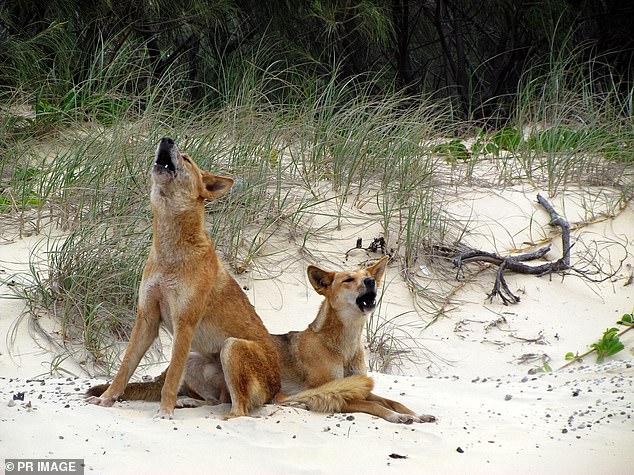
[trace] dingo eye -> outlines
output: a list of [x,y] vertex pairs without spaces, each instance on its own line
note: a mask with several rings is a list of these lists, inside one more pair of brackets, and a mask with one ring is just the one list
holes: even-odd
[[354,278],[350,277],[342,281],[345,283],[353,282],[354,280]]
[[189,163],[191,163],[190,159],[186,156],[182,156],[183,160]]

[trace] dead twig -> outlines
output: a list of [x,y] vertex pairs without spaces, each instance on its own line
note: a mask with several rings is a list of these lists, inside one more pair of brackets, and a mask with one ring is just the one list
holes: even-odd
[[374,238],[368,247],[363,247],[363,241],[361,237],[357,238],[355,247],[350,249],[345,252],[345,256],[346,260],[351,252],[357,250],[362,250],[367,252],[376,253],[380,252],[381,254],[390,256],[391,258],[391,253],[387,251],[387,245],[384,237],[380,236],[381,237]]
[[[549,214],[551,219],[550,224],[561,228],[562,250],[562,257],[557,260],[540,265],[529,265],[524,262],[542,258],[551,250],[550,245],[532,252],[511,256],[502,257],[494,253],[472,249],[457,255],[452,261],[457,268],[456,279],[460,280],[463,275],[464,264],[475,262],[488,263],[498,266],[495,282],[492,290],[487,295],[491,302],[497,295],[505,305],[518,303],[521,299],[511,291],[505,279],[505,271],[511,271],[516,273],[540,276],[556,273],[562,273],[568,271],[572,271],[587,279],[592,280],[585,270],[572,267],[570,261],[570,253],[572,246],[570,242],[570,224],[565,218],[558,214],[551,204],[539,193],[536,200]],[[610,275],[614,275],[618,270]]]

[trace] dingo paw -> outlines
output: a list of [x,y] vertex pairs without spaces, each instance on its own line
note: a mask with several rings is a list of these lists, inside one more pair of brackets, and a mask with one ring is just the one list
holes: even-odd
[[177,399],[176,404],[176,408],[195,408],[200,407],[206,405],[213,405],[218,403],[213,401],[208,401],[186,397],[182,397]]
[[419,415],[418,418],[419,420],[417,421],[423,423],[427,423],[436,422],[437,421],[436,417],[432,415],[427,415],[423,414],[425,415]]
[[174,412],[172,408],[172,410],[167,410],[162,408],[157,411],[153,418],[156,419],[169,419],[169,420],[173,419]]
[[412,415],[393,412],[385,418],[390,422],[396,423],[411,424],[416,421],[419,422],[417,417]]
[[94,396],[90,396],[84,399],[87,403],[101,406],[105,407],[109,407],[113,406],[113,405],[116,400],[116,398],[110,397],[106,398]]
[[435,416],[429,415],[421,415],[419,416],[394,412],[394,413],[388,416],[387,420],[391,422],[398,423],[402,423],[408,425],[414,423],[414,422],[419,423],[435,422],[436,420]]

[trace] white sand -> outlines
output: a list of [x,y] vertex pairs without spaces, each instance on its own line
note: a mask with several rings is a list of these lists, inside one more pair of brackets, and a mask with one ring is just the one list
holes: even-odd
[[[629,271],[626,267],[610,282],[590,285],[577,278],[541,277],[507,275],[509,286],[521,296],[520,304],[504,307],[498,300],[491,303],[484,297],[493,284],[494,270],[483,271],[453,295],[453,310],[421,333],[420,319],[408,316],[409,332],[419,337],[418,364],[405,363],[391,375],[374,373],[377,393],[400,401],[419,412],[437,415],[437,424],[395,425],[365,414],[331,415],[311,413],[298,409],[267,406],[259,411],[259,417],[222,420],[227,406],[177,410],[173,421],[153,420],[157,403],[126,402],[109,409],[84,404],[81,393],[98,380],[85,377],[76,363],[66,360],[60,366],[79,377],[47,377],[55,352],[41,349],[33,340],[25,324],[19,326],[11,349],[5,337],[0,340],[0,455],[4,458],[84,458],[88,473],[224,473],[413,473],[630,474],[634,463],[634,336],[631,331],[622,339],[627,349],[600,366],[592,358],[556,373],[529,375],[527,370],[540,365],[545,354],[554,370],[564,364],[563,356],[567,351],[582,352],[622,315],[634,308],[634,285],[624,286]],[[547,214],[534,203],[536,191],[512,188],[502,191],[486,190],[467,200],[460,191],[450,205],[454,213],[470,217],[473,231],[466,239],[475,246],[504,253],[550,235]],[[276,279],[262,279],[257,268],[238,277],[269,328],[275,333],[304,328],[316,311],[320,300],[303,278],[307,260],[285,258],[266,270],[281,269]],[[353,265],[366,257],[357,255],[346,264],[342,256],[360,233],[367,242],[377,229],[371,226],[360,232],[353,222],[341,230],[307,244],[324,267]],[[597,241],[620,242],[633,253],[634,209],[633,203],[616,218],[575,230],[572,235],[581,239],[576,248]],[[382,311],[390,317],[415,308],[394,264],[389,267]],[[27,261],[36,237],[0,245],[0,269],[5,277]],[[4,336],[23,308],[21,301],[1,299],[0,304],[0,330]],[[566,201],[552,200],[572,223],[588,218],[574,195],[566,195]],[[600,252],[607,261],[616,262],[623,248],[613,246]],[[24,400],[10,407],[9,402],[18,392],[25,392]],[[159,373],[160,367],[139,369],[138,375]],[[555,240],[549,259],[559,258],[559,243]],[[631,254],[625,264],[634,264]],[[45,323],[54,330],[54,320]]]

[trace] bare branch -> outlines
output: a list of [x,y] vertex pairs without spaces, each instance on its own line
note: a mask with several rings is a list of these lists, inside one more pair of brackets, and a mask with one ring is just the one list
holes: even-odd
[[455,256],[452,261],[457,268],[456,279],[460,280],[463,273],[464,264],[475,262],[487,263],[499,266],[493,288],[486,296],[491,300],[496,296],[501,299],[504,305],[518,303],[521,299],[512,293],[505,279],[504,272],[508,270],[516,273],[541,276],[556,273],[572,273],[592,282],[599,281],[590,276],[605,275],[604,280],[612,277],[619,271],[606,273],[599,263],[592,259],[593,266],[586,264],[582,269],[571,266],[570,259],[570,253],[572,246],[570,242],[570,224],[565,218],[558,214],[551,204],[539,193],[536,200],[549,214],[551,218],[550,224],[561,228],[562,244],[562,257],[557,260],[540,265],[531,266],[522,262],[543,258],[550,250],[550,245],[532,252],[511,256],[503,257],[497,254],[485,251],[471,249]]

